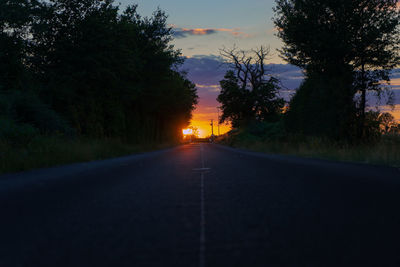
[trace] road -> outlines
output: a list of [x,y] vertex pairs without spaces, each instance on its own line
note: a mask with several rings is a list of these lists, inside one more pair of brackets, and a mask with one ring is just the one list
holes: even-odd
[[117,159],[0,176],[0,267],[27,266],[194,266],[198,267],[219,266],[400,266],[400,173],[398,169],[260,154],[209,144],[192,144],[161,151]]

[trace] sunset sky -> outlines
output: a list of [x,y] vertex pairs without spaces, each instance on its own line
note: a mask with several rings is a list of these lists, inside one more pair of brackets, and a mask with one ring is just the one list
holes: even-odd
[[[200,102],[194,114],[192,125],[198,128],[201,136],[211,135],[210,119],[217,120],[217,108],[219,104],[216,100],[220,90],[219,83],[226,71],[226,66],[222,65],[219,57],[219,49],[236,45],[243,49],[250,49],[262,45],[267,45],[271,47],[270,71],[281,79],[285,88],[280,93],[288,100],[302,81],[302,72],[295,67],[287,65],[279,58],[279,54],[276,50],[280,48],[282,44],[275,34],[274,26],[272,21],[274,0],[205,0],[201,1],[187,0],[148,0],[132,1],[124,0],[119,2],[124,6],[135,3],[139,4],[139,13],[144,16],[150,16],[158,6],[169,15],[168,23],[175,28],[175,37],[174,44],[177,49],[181,49],[182,53],[187,59],[182,69],[188,71],[188,77],[197,85]],[[400,119],[400,74],[398,70],[393,76],[392,87],[396,96],[394,113],[397,119]],[[221,133],[230,129],[227,125],[221,125]],[[370,104],[381,105],[374,101],[371,97]]]

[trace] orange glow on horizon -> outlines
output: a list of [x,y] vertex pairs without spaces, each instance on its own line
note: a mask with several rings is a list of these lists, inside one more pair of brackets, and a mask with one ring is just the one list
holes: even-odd
[[400,123],[400,104],[396,104],[398,105],[394,105],[394,109],[391,108],[393,107],[387,106],[382,106],[381,109],[382,112],[387,112],[391,113],[394,117],[396,121],[396,122]]
[[[205,138],[211,136],[211,119],[214,119],[214,135],[218,135],[218,125],[217,121],[218,115],[217,113],[209,113],[203,109],[204,114],[197,110],[194,112],[191,124],[198,129],[198,137]],[[381,106],[381,112],[388,112],[392,114],[397,122],[400,123],[400,104],[396,104],[394,108],[387,106]],[[224,124],[220,124],[220,135],[224,134],[228,132],[232,129],[230,125]]]
[[396,86],[400,86],[400,78],[396,78],[398,79],[392,79],[390,83],[391,85]]
[[[193,120],[192,118],[191,125],[192,125],[198,129],[198,134],[200,138],[205,138],[211,136],[212,133],[211,128],[211,119],[215,120],[214,121],[214,135],[218,135],[218,113],[207,112],[201,113],[198,109],[193,115]],[[220,135],[221,135],[225,134],[231,130],[231,126],[227,124],[221,124],[219,125]]]
[[[198,128],[200,138],[205,138],[211,136],[211,130],[210,121],[208,120],[192,120],[191,123],[194,127]],[[220,133],[221,135],[226,133],[230,131],[231,129],[230,125],[220,124]],[[217,120],[215,120],[214,123],[214,135],[218,135],[218,127]]]
[[[218,104],[216,100],[214,105],[211,103],[204,101],[204,103],[201,100],[193,114],[192,120],[191,121],[191,125],[197,129],[198,129],[198,137],[203,138],[210,137],[212,133],[211,128],[211,120],[215,121],[214,122],[214,135],[217,136],[218,134],[218,118],[221,113],[221,111],[218,115]],[[219,124],[219,134],[222,135],[230,131],[231,127],[230,124]]]

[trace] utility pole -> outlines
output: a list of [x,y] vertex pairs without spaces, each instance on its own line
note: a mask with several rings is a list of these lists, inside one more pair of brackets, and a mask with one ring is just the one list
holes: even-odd
[[218,136],[220,136],[220,119],[219,112],[219,108],[217,108],[218,110]]
[[210,124],[212,132],[212,136],[211,134],[212,138],[214,135],[213,131],[214,121],[215,120],[211,119],[211,124]]

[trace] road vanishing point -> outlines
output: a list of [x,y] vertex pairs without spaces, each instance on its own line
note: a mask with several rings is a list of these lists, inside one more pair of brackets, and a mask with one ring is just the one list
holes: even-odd
[[364,266],[400,266],[400,171],[394,168],[335,162],[254,153],[211,144],[189,144],[165,150],[98,162],[86,163],[0,176],[0,267],[127,266],[178,266],[211,267],[234,266],[287,267]]

